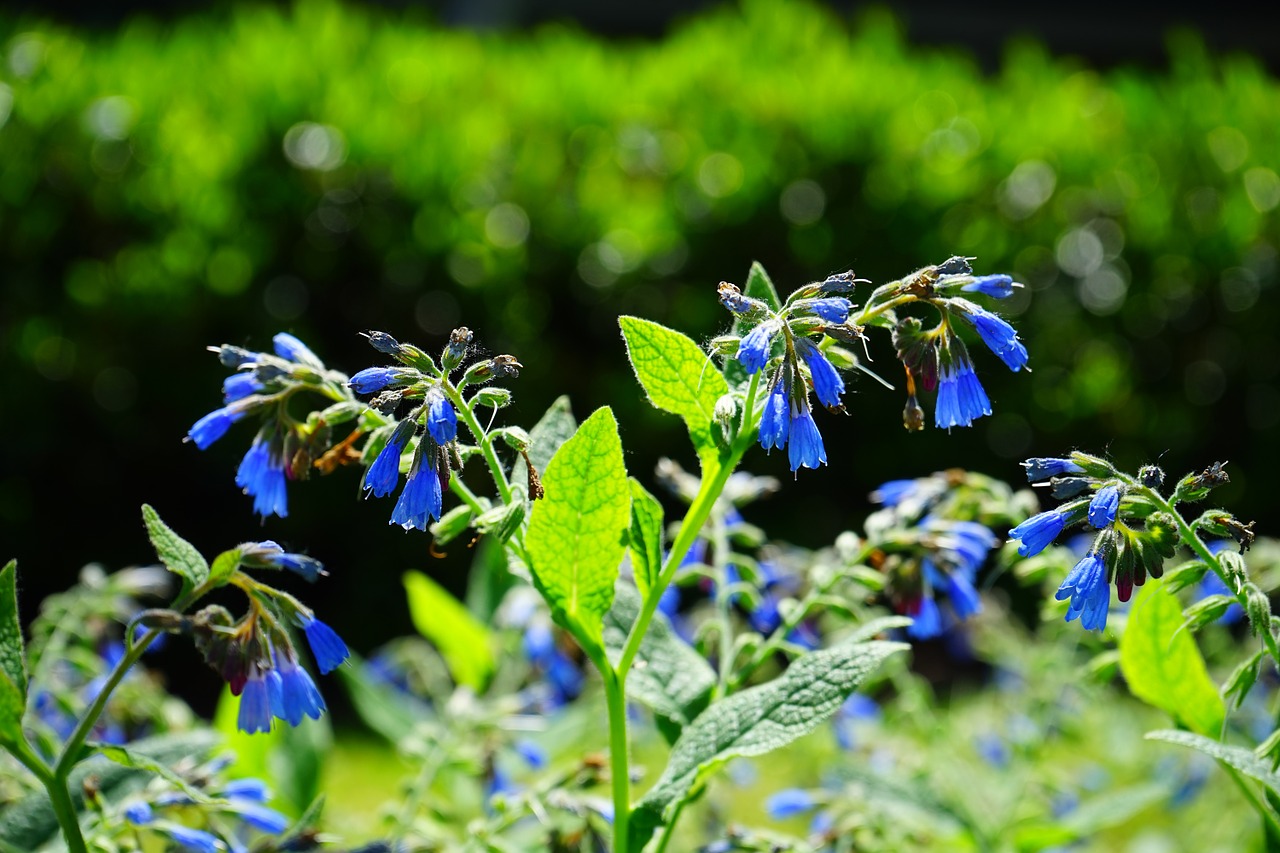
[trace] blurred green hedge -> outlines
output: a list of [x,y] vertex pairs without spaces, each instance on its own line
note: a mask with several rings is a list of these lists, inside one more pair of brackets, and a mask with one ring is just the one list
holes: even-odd
[[[828,420],[829,443],[876,444],[854,486],[961,462],[1012,477],[989,458],[1060,452],[1072,446],[1108,449],[1127,464],[1164,454],[1173,468],[1230,456],[1239,500],[1246,472],[1259,479],[1278,459],[1269,437],[1280,423],[1274,291],[1280,198],[1280,86],[1250,57],[1209,58],[1194,36],[1172,37],[1169,70],[1092,70],[1028,44],[1013,44],[997,73],[987,75],[964,52],[912,47],[884,14],[847,22],[808,4],[757,1],[684,22],[661,42],[609,42],[561,27],[509,34],[445,30],[416,19],[322,2],[302,2],[291,10],[251,7],[163,26],[140,19],[111,34],[92,34],[29,21],[0,23],[0,263],[10,390],[103,432],[115,452],[153,426],[167,443],[216,401],[217,366],[202,360],[201,345],[227,339],[261,346],[273,331],[289,327],[349,370],[374,361],[351,332],[372,326],[434,346],[453,324],[469,324],[490,349],[513,351],[529,366],[517,389],[528,423],[561,390],[576,394],[580,411],[615,398],[628,378],[613,317],[638,312],[703,336],[727,325],[712,289],[759,258],[784,289],[848,266],[877,282],[955,253],[977,255],[979,271],[1012,271],[1029,286],[1009,306],[1031,352],[1033,375],[1009,375],[992,356],[978,361],[998,414],[950,440],[902,434],[899,397],[862,381],[849,426]],[[37,477],[15,458],[0,494],[0,516],[20,522],[42,488],[14,482]],[[623,415],[675,439],[679,429],[637,403]],[[873,352],[889,380],[900,379],[883,340]],[[50,452],[63,442],[53,433],[32,440]]]

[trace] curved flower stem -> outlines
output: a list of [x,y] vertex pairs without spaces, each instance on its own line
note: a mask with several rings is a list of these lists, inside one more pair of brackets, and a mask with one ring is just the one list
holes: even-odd
[[855,317],[851,317],[848,322],[852,325],[858,326],[863,325],[878,316],[899,305],[918,300],[914,294],[904,294],[878,305],[874,305],[874,300],[869,301],[862,311]]

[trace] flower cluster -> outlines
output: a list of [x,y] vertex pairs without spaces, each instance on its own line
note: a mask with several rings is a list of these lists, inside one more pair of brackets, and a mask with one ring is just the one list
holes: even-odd
[[137,833],[154,834],[180,849],[202,853],[218,853],[225,850],[246,852],[252,834],[279,836],[289,828],[290,822],[286,816],[266,805],[272,795],[266,784],[258,779],[246,778],[228,782],[209,792],[211,798],[205,806],[205,813],[226,815],[232,822],[209,820],[207,829],[191,827],[179,821],[189,819],[194,801],[187,794],[177,790],[162,792],[147,799],[135,798],[126,801],[120,811],[123,822]]
[[1120,602],[1129,601],[1135,586],[1141,586],[1148,576],[1159,579],[1163,572],[1163,560],[1173,555],[1177,539],[1174,519],[1155,506],[1145,491],[1163,483],[1163,474],[1154,466],[1145,467],[1136,481],[1123,476],[1103,460],[1077,451],[1068,458],[1032,458],[1023,463],[1028,481],[1048,487],[1055,498],[1068,501],[1057,508],[1033,516],[1009,531],[1009,538],[1019,542],[1018,553],[1026,558],[1040,553],[1066,529],[1078,524],[1098,532],[1084,557],[1077,562],[1055,594],[1058,600],[1068,600],[1067,622],[1078,618],[1087,630],[1102,630],[1106,624],[1110,600],[1110,587],[1114,582]]
[[359,395],[373,395],[370,407],[388,417],[404,402],[412,407],[400,421],[377,429],[365,447],[365,460],[372,458],[363,481],[363,489],[377,498],[394,494],[403,468],[408,475],[389,522],[408,529],[428,530],[431,520],[441,518],[444,492],[453,470],[462,464],[458,444],[458,403],[472,408],[479,403],[497,406],[509,401],[509,394],[488,388],[464,402],[462,391],[473,384],[517,376],[521,366],[512,355],[502,355],[472,363],[454,385],[449,376],[461,367],[472,340],[472,332],[464,326],[454,330],[440,357],[440,364],[418,347],[402,344],[385,332],[369,332],[366,336],[376,350],[397,360],[398,365],[367,367],[352,376],[349,385]]
[[[330,445],[330,427],[353,417],[357,410],[343,386],[347,376],[331,370],[304,344],[291,334],[279,333],[273,339],[273,353],[256,352],[230,345],[211,347],[223,365],[236,371],[223,382],[223,406],[199,419],[189,430],[186,438],[203,451],[227,433],[233,424],[252,415],[258,422],[258,432],[237,470],[236,484],[254,500],[254,511],[265,518],[269,515],[287,516],[287,480],[305,478]],[[332,405],[300,422],[289,412],[289,402],[297,393],[313,393]]]

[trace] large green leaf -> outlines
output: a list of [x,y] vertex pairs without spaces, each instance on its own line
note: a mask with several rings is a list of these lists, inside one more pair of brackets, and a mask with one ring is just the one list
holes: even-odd
[[1146,733],[1146,739],[1165,742],[1194,749],[1206,754],[1246,775],[1263,783],[1280,795],[1280,775],[1272,771],[1270,761],[1259,758],[1252,750],[1223,744],[1213,739],[1185,731],[1173,730],[1159,730]]
[[196,548],[177,534],[162,521],[151,505],[143,504],[142,513],[149,537],[158,556],[167,569],[183,578],[185,586],[196,587],[207,578],[210,570],[208,564]]
[[781,747],[810,732],[834,714],[848,695],[890,655],[910,647],[900,643],[878,642],[849,642],[798,657],[782,676],[766,684],[751,688],[712,705],[686,728],[672,750],[665,771],[636,807],[635,822],[641,834],[669,820],[674,807],[685,799],[712,769],[735,757],[760,755]]
[[695,448],[705,468],[709,467],[717,457],[717,438],[719,431],[713,418],[716,401],[729,390],[725,379],[706,353],[691,339],[681,333],[644,319],[623,315],[619,319],[633,368],[651,403],[659,409],[679,416],[685,421]]
[[530,431],[531,445],[529,449],[529,458],[539,471],[544,470],[559,447],[573,435],[577,427],[577,423],[572,411],[570,401],[566,395],[556,399]]
[[1206,735],[1215,735],[1220,731],[1225,714],[1224,702],[1208,674],[1203,659],[1191,633],[1183,629],[1183,613],[1175,597],[1163,588],[1159,581],[1149,580],[1133,603],[1124,633],[1119,644],[1121,670],[1133,694],[1144,701],[1165,711],[1192,731]]
[[495,660],[491,633],[459,602],[442,587],[422,572],[408,571],[403,576],[411,617],[417,630],[439,650],[456,682],[481,693],[495,670]]
[[602,620],[612,605],[619,564],[625,551],[630,518],[630,494],[616,422],[611,410],[605,406],[592,414],[550,460],[543,478],[545,497],[534,504],[525,541],[534,579],[558,620],[582,639],[602,643]]
[[11,560],[0,572],[0,743],[15,743],[22,739],[21,725],[26,702],[27,682],[25,662],[25,649],[18,611],[16,591],[16,560]]
[[641,596],[646,599],[657,580],[663,563],[662,534],[663,510],[661,504],[634,478],[629,478],[629,486],[631,501],[631,518],[628,541],[631,564],[636,586]]
[[[703,657],[677,635],[661,612],[655,612],[627,678],[627,693],[679,727],[687,726],[704,709],[717,682],[716,674]],[[614,604],[605,620],[604,637],[609,658],[616,666],[632,626],[639,614],[642,603],[636,589],[622,582],[617,588]]]

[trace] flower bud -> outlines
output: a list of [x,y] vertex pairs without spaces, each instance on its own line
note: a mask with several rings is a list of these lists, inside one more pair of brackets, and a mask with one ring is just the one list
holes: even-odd
[[453,540],[463,533],[471,524],[472,510],[470,506],[462,504],[447,512],[437,521],[430,526],[430,531],[436,545],[442,546]]
[[1175,519],[1167,513],[1158,512],[1150,515],[1145,522],[1145,535],[1165,558],[1172,557],[1179,542],[1180,536]]
[[1224,469],[1226,462],[1215,462],[1199,474],[1189,475],[1179,482],[1172,498],[1172,502],[1196,501],[1202,499],[1213,489],[1229,482],[1229,478]]
[[511,427],[504,427],[493,431],[490,435],[499,437],[510,447],[518,452],[523,453],[528,451],[532,445],[532,438],[523,428],[513,426]]
[[384,332],[373,330],[360,333],[367,338],[371,346],[376,350],[384,354],[396,356],[401,355],[401,345],[394,337],[389,334]]
[[1097,478],[1111,478],[1117,476],[1115,468],[1105,460],[1076,450],[1070,457],[1070,461],[1081,468],[1086,475]]
[[714,419],[723,426],[728,426],[737,412],[737,402],[732,394],[724,394],[718,398],[714,406],[713,415]]
[[909,396],[903,412],[903,419],[904,427],[910,431],[922,431],[924,427],[925,412],[918,402],[917,397],[913,394]]
[[512,397],[511,392],[505,388],[487,387],[480,390],[471,398],[470,403],[471,407],[491,407],[495,409],[502,408],[510,404]]
[[972,275],[971,261],[977,259],[973,257],[953,256],[936,267],[936,274],[940,276],[945,275]]
[[460,365],[473,338],[473,333],[466,327],[458,327],[451,332],[450,339],[441,356],[442,363],[445,371],[450,372]]
[[741,341],[740,336],[730,335],[722,335],[712,339],[709,346],[710,351],[712,355],[730,356],[734,355],[737,351]]
[[1152,489],[1159,489],[1163,484],[1165,477],[1163,470],[1157,466],[1153,465],[1146,465],[1139,470],[1138,477],[1139,481],[1145,486]]
[[1246,609],[1252,629],[1255,634],[1271,630],[1271,608],[1269,596],[1255,584],[1251,582],[1245,585],[1246,601]]

